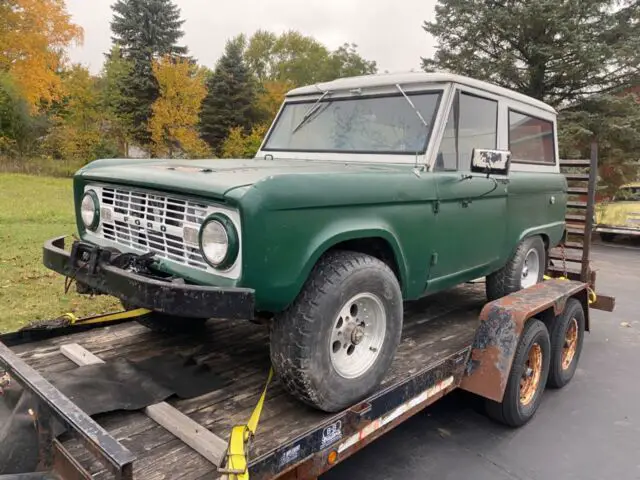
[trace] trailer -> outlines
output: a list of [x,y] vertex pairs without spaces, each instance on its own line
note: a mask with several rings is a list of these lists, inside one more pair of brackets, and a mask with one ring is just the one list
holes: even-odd
[[[63,318],[56,324],[36,323],[21,331],[0,336],[0,384],[7,402],[12,388],[21,389],[35,444],[36,466],[31,473],[15,473],[2,478],[123,479],[184,478],[274,479],[314,479],[450,392],[460,388],[484,398],[488,415],[497,421],[516,428],[532,419],[546,387],[561,388],[571,380],[582,350],[584,332],[590,331],[590,308],[613,311],[614,299],[595,291],[595,273],[588,262],[597,158],[595,148],[590,161],[574,160],[567,163],[570,188],[576,195],[587,194],[587,201],[574,200],[577,210],[568,211],[569,234],[580,239],[567,238],[562,248],[552,252],[546,281],[487,304],[483,284],[471,283],[406,305],[402,341],[390,371],[375,394],[338,413],[326,413],[311,409],[286,394],[273,375],[268,357],[268,327],[240,320],[210,321],[203,332],[169,337],[152,332],[133,320],[143,312],[125,312],[85,319]],[[132,361],[182,354],[221,380],[221,385],[193,398],[171,398],[142,407],[90,414],[51,381],[62,373],[126,359]],[[575,173],[578,167],[587,168],[589,173]],[[574,181],[588,183],[587,187],[575,186]]]

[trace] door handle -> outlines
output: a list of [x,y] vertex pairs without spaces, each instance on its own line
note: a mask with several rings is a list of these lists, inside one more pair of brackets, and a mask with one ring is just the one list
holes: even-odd
[[463,208],[467,208],[471,202],[471,200],[469,199],[464,199],[460,201]]

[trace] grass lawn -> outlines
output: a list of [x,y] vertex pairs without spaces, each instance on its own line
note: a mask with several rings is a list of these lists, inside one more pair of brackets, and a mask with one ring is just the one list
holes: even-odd
[[68,294],[64,296],[64,277],[42,266],[42,247],[45,240],[52,237],[76,232],[73,209],[71,180],[67,179],[0,173],[0,263],[0,332],[13,331],[31,320],[57,317],[65,312],[72,312],[79,316],[100,313],[116,309],[119,303],[112,298],[103,296],[92,298],[75,294],[75,285]]

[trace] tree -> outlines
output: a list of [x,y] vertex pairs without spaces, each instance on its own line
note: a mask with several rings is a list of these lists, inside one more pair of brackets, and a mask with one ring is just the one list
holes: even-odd
[[145,146],[151,141],[148,129],[148,122],[151,115],[151,107],[159,95],[159,88],[153,72],[153,61],[166,55],[179,56],[186,55],[187,49],[176,44],[184,34],[181,29],[183,22],[180,18],[180,11],[171,0],[118,0],[112,7],[114,14],[111,24],[113,42],[121,48],[123,58],[131,62],[131,68],[120,94],[121,102],[118,107],[118,114],[131,120],[133,138]]
[[11,156],[23,154],[28,149],[35,125],[35,123],[29,113],[29,106],[25,99],[21,96],[20,91],[15,82],[9,74],[5,72],[0,72],[0,154]]
[[262,121],[269,123],[274,119],[284,100],[286,93],[294,87],[291,81],[265,81],[260,87],[256,102],[256,107],[258,114]]
[[326,76],[331,79],[345,77],[372,74],[377,73],[377,65],[375,61],[369,61],[361,57],[357,52],[357,45],[353,43],[345,43],[336,50],[331,53],[327,61],[327,65]]
[[599,163],[599,171],[606,194],[613,194],[619,186],[627,182],[640,180],[640,96],[633,94],[623,94],[619,95],[594,95],[560,112],[559,131],[562,158],[589,158],[590,144],[594,140],[598,143]]
[[268,127],[263,123],[252,128],[251,132],[247,134],[239,127],[232,128],[229,133],[222,146],[222,158],[253,158],[258,150],[264,138]]
[[374,73],[378,70],[375,62],[365,60],[357,53],[355,44],[345,44],[332,52],[325,46],[313,38],[294,31],[289,31],[279,35],[263,30],[258,30],[250,37],[245,54],[245,58],[251,70],[261,82],[268,81],[288,81],[297,86],[332,80],[339,77]]
[[254,106],[255,98],[255,83],[245,62],[243,56],[246,41],[242,35],[232,40],[227,42],[224,53],[218,61],[214,72],[207,83],[207,94],[203,102],[200,114],[200,128],[201,136],[219,156],[221,152],[221,146],[230,129],[234,127],[240,127],[245,131],[249,131],[256,118],[256,114]]
[[440,0],[436,7],[435,22],[424,22],[424,30],[435,37],[439,44],[433,58],[423,58],[423,68],[429,71],[441,69],[489,81],[521,92],[557,107],[592,94],[607,92],[638,77],[640,61],[640,4],[624,0],[622,7],[618,8],[619,0],[561,0],[557,1],[495,0]]
[[161,94],[152,107],[152,115],[149,126],[153,143],[153,152],[157,155],[172,158],[183,153],[190,157],[204,157],[208,155],[208,146],[199,136],[197,128],[201,103],[206,94],[206,89],[204,83],[204,72],[199,70],[187,60],[177,59],[168,56],[159,61],[154,62],[153,69]]
[[127,97],[127,83],[132,70],[132,62],[125,59],[121,49],[118,45],[114,45],[106,58],[101,74],[100,83],[100,101],[105,120],[108,125],[108,132],[117,144],[119,152],[126,157],[128,156],[128,148],[133,128],[133,119],[131,114],[122,111],[122,105],[130,104],[132,100]]
[[640,3],[627,0],[570,0],[533,2],[522,0],[439,0],[434,22],[425,22],[424,29],[438,40],[438,47],[432,59],[423,58],[423,68],[428,71],[445,70],[489,81],[539,99],[561,110],[559,122],[561,151],[564,156],[588,156],[591,140],[599,141],[601,176],[609,189],[615,189],[621,182],[635,177],[633,162],[638,162],[640,106],[631,98],[618,95],[640,79]]
[[70,15],[67,13],[64,0],[4,0],[0,5],[0,71],[9,72],[14,80],[16,86],[29,105],[32,112],[36,111],[41,103],[46,103],[60,98],[60,79],[57,73],[64,65],[64,50],[75,42],[82,42],[82,29],[70,21]]
[[115,156],[117,151],[110,137],[106,135],[107,126],[101,106],[98,78],[92,76],[84,66],[75,65],[61,73],[62,94],[61,100],[52,104],[48,111],[49,119],[52,125],[45,141],[44,148],[46,153],[55,158],[68,160],[73,159],[88,162],[95,159]]

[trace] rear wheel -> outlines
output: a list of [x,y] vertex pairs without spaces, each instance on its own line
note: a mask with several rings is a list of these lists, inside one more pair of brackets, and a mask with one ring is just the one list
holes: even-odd
[[514,356],[507,384],[502,402],[486,400],[485,406],[488,416],[497,421],[512,427],[519,427],[528,422],[534,415],[540,403],[547,380],[549,371],[551,351],[549,335],[546,327],[540,320],[531,319],[526,324]]
[[605,242],[612,242],[615,240],[616,236],[616,234],[607,232],[601,232],[600,235],[601,239]]
[[348,251],[336,251],[326,255],[318,262],[298,297],[288,309],[274,318],[271,335],[271,357],[273,365],[287,391],[300,400],[316,408],[330,412],[338,411],[353,404],[363,398],[379,385],[393,360],[401,335],[403,310],[400,286],[392,270],[383,262],[372,256]]
[[550,336],[551,340],[551,362],[548,383],[551,388],[561,388],[570,382],[574,375],[577,367],[582,349],[585,329],[585,317],[582,305],[578,300],[573,298],[568,300],[563,313],[553,320]]
[[[135,319],[137,322],[153,331],[163,333],[186,333],[196,331],[203,329],[207,319],[203,318],[190,318],[174,316],[155,311],[152,311]],[[121,302],[123,306],[127,310],[132,310],[138,307],[129,305],[125,302]]]
[[535,285],[543,280],[546,264],[547,257],[544,242],[540,236],[534,236],[522,240],[518,245],[513,255],[506,265],[501,269],[488,276],[486,282],[486,290],[487,296],[490,301],[498,299],[516,291]]

